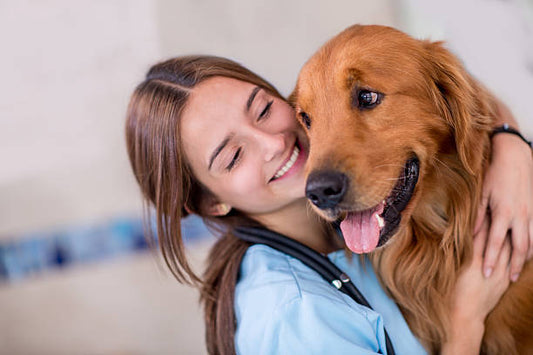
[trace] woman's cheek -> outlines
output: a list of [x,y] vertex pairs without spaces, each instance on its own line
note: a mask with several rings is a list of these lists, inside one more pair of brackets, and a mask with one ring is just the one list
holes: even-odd
[[260,183],[259,174],[255,173],[249,169],[241,169],[240,171],[236,172],[230,181],[227,182],[225,192],[229,200],[232,200],[234,206],[240,205],[244,207],[254,203],[254,202],[261,203],[260,198],[261,193],[264,188]]
[[240,192],[238,193],[244,195],[249,194],[253,194],[259,192],[263,188],[261,183],[265,184],[259,173],[261,169],[257,168],[251,168],[249,165],[248,168],[244,168],[240,170],[233,181],[234,190]]

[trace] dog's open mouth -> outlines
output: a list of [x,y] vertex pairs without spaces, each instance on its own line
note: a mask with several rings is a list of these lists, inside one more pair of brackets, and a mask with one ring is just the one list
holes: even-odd
[[417,157],[413,157],[406,162],[404,169],[392,191],[389,196],[375,207],[362,211],[352,212],[348,212],[344,220],[340,224],[340,228],[342,232],[346,243],[349,249],[356,253],[367,253],[385,244],[396,231],[401,221],[401,213],[407,206],[413,194],[419,175],[419,161]]

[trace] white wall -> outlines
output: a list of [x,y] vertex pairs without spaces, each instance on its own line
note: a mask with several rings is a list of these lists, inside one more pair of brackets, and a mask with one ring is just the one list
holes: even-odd
[[140,0],[132,1],[70,1],[52,0],[36,1],[22,0],[0,2],[0,31],[2,79],[0,83],[0,162],[0,238],[10,237],[19,233],[100,218],[118,213],[130,213],[138,208],[137,194],[125,155],[123,136],[124,111],[130,92],[149,64],[160,57],[155,3]]
[[356,23],[394,25],[393,10],[388,0],[369,1],[349,0],[319,1],[297,0],[244,1],[238,0],[214,1],[180,1],[176,2],[159,0],[158,7],[162,55],[169,56],[197,53],[207,53],[229,57],[240,62],[269,80],[286,96],[291,92],[299,70],[308,58],[328,39],[345,28]]

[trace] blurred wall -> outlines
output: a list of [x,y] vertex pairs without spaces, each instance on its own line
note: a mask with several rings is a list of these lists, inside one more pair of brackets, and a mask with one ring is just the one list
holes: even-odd
[[176,55],[198,53],[216,54],[234,59],[271,81],[287,97],[294,86],[299,69],[305,62],[325,41],[345,28],[355,23],[395,25],[394,12],[389,0],[366,1],[356,0],[313,1],[299,0],[242,1],[238,0],[212,1],[176,1],[158,0],[159,27],[162,55],[166,57]]
[[131,213],[138,210],[138,196],[126,158],[123,136],[123,120],[129,94],[142,76],[148,65],[160,57],[156,4],[148,1],[80,1],[72,2],[57,0],[23,1],[4,1],[0,3],[0,35],[3,54],[0,58],[2,81],[0,85],[1,141],[0,159],[2,166],[0,172],[0,238],[34,230],[98,219],[119,213]]

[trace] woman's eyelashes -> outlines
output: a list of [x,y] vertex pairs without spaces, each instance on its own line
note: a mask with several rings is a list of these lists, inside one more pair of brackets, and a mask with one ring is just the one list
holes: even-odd
[[[239,147],[235,152],[231,160],[227,166],[226,167],[226,171],[230,171],[237,165],[241,158],[242,157],[243,151],[242,147]],[[274,100],[269,100],[266,104],[263,109],[258,116],[257,120],[258,122],[269,117]]]
[[235,152],[230,162],[227,166],[226,169],[227,171],[231,171],[239,161],[242,155],[242,147],[239,147]]
[[271,107],[273,103],[273,100],[270,100],[266,105],[262,111],[259,115],[257,121],[259,121],[263,119],[268,117],[271,111]]

